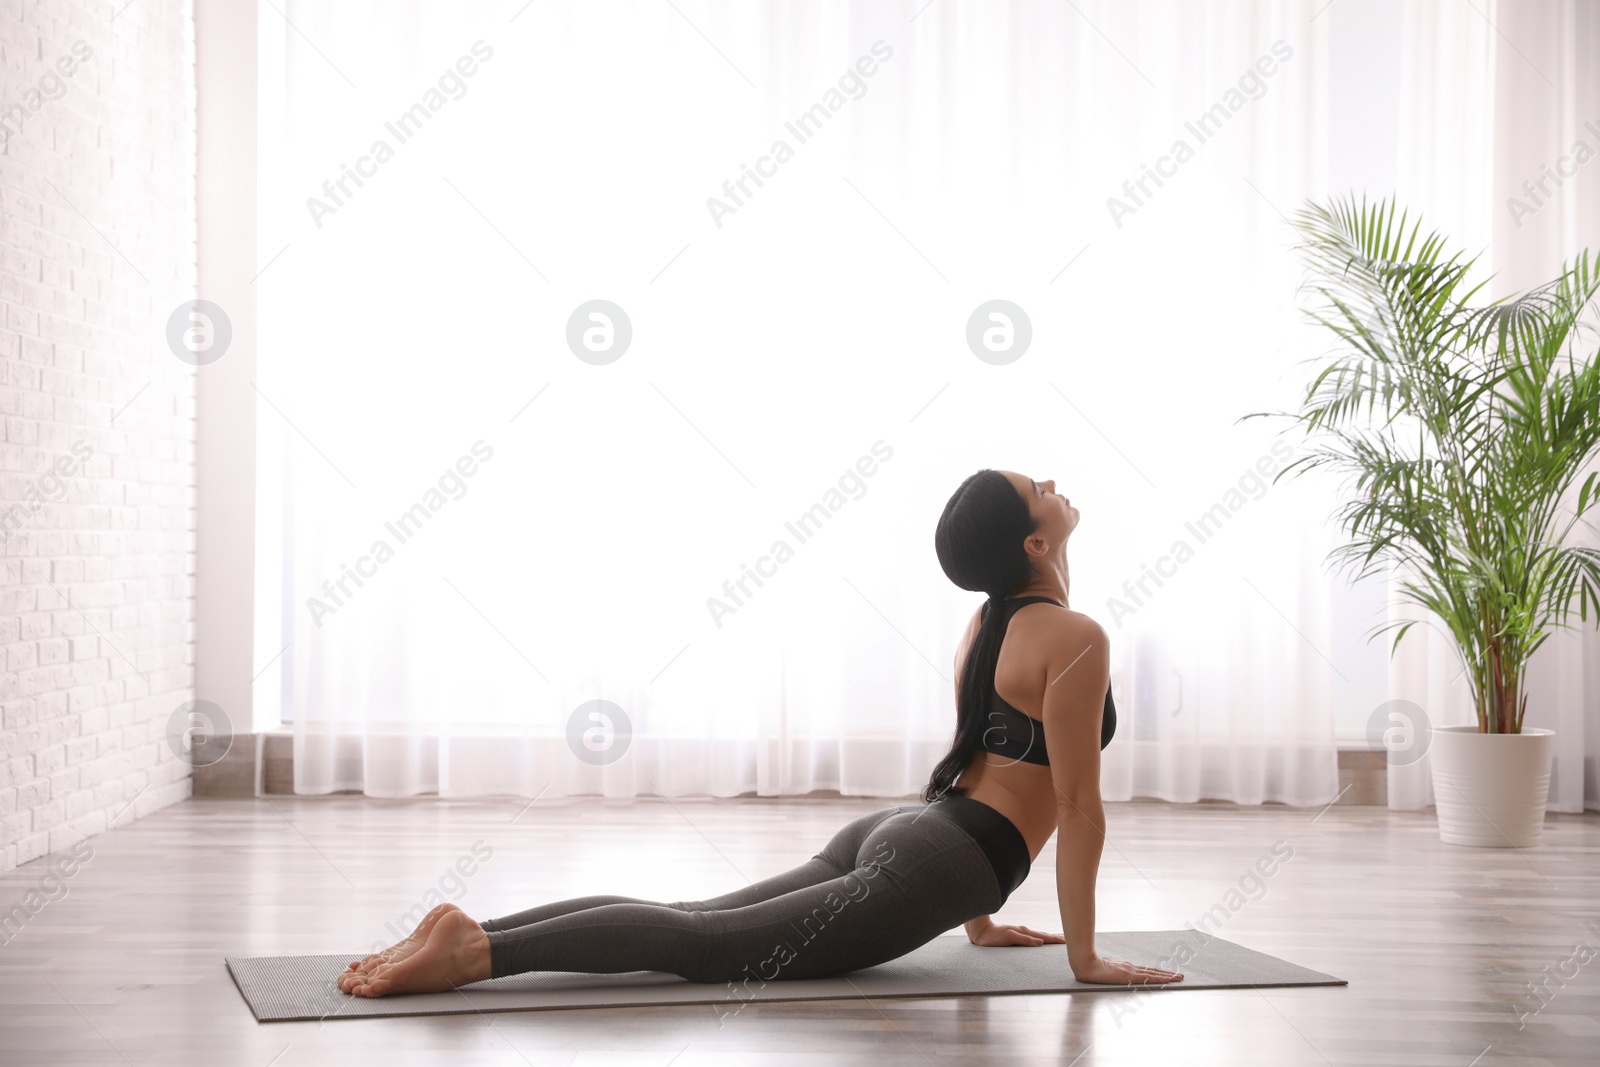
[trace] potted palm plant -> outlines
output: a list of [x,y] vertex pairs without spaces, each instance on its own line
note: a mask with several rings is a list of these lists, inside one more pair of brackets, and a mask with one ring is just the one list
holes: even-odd
[[1429,752],[1441,840],[1455,844],[1519,847],[1539,843],[1555,737],[1551,729],[1525,728],[1527,665],[1555,626],[1566,627],[1575,599],[1582,621],[1600,620],[1600,551],[1572,543],[1571,534],[1600,494],[1600,470],[1582,475],[1600,446],[1600,366],[1585,319],[1600,284],[1600,263],[1583,252],[1553,280],[1515,298],[1477,302],[1487,280],[1472,281],[1476,258],[1464,256],[1387,200],[1373,204],[1348,198],[1308,204],[1292,219],[1308,271],[1309,315],[1336,343],[1307,387],[1299,412],[1255,412],[1243,417],[1288,416],[1303,429],[1309,447],[1278,476],[1322,466],[1354,477],[1354,488],[1334,510],[1345,539],[1328,557],[1356,567],[1356,578],[1394,566],[1404,601],[1424,608],[1424,619],[1397,620],[1376,629],[1398,628],[1390,653],[1416,621],[1443,622],[1460,656],[1476,709],[1476,724],[1433,727]]

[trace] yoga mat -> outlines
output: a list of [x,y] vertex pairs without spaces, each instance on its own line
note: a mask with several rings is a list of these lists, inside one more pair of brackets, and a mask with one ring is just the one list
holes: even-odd
[[736,984],[693,983],[670,973],[643,971],[609,974],[531,972],[478,982],[443,993],[358,997],[340,992],[336,980],[350,962],[366,954],[226,958],[227,968],[259,1023],[398,1015],[423,1015],[684,1004],[717,1004],[720,1017],[735,1015],[744,1004],[796,1000],[841,1000],[865,997],[932,997],[1079,992],[1133,993],[1286,986],[1348,985],[1345,981],[1195,930],[1098,932],[1095,947],[1103,955],[1184,973],[1184,981],[1163,986],[1137,987],[1079,983],[1072,977],[1063,945],[979,947],[962,935],[942,936],[898,959],[826,979],[764,981],[754,964],[746,980]]

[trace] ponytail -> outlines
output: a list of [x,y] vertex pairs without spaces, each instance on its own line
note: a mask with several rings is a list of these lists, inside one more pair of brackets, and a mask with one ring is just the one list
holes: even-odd
[[964,660],[957,693],[957,723],[950,750],[936,766],[921,795],[929,803],[946,794],[965,795],[965,789],[954,784],[980,746],[987,725],[988,695],[992,688],[1008,615],[1001,600],[1026,585],[1032,576],[1032,565],[1021,543],[1036,527],[1028,505],[1001,472],[984,468],[968,478],[950,499],[935,530],[935,546],[943,571],[958,587],[990,594],[981,611],[980,625]]
[[930,803],[946,793],[965,796],[965,788],[954,784],[966,767],[973,753],[980,748],[984,732],[987,728],[985,698],[994,681],[999,653],[1005,632],[1005,614],[996,599],[992,598],[983,604],[981,623],[963,664],[957,700],[957,725],[951,749],[936,766],[922,793],[922,801]]

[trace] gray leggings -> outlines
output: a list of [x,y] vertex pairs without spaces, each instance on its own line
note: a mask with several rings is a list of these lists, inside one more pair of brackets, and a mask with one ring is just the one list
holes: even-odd
[[914,805],[885,809],[859,817],[840,829],[820,852],[796,868],[709,900],[662,903],[608,894],[562,900],[480,923],[489,936],[493,978],[531,971],[614,973],[644,970],[672,973],[696,983],[821,978],[875,965],[904,955],[964,922],[998,910],[1006,895],[983,847],[959,824]]

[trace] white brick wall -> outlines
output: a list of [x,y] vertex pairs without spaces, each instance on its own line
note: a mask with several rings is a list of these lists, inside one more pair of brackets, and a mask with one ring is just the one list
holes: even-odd
[[0,871],[188,797],[190,768],[167,746],[165,726],[174,710],[193,698],[194,373],[165,346],[165,320],[180,301],[193,297],[195,280],[193,24],[189,0],[24,0],[0,5],[0,445]]

